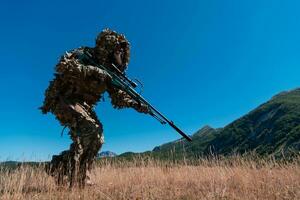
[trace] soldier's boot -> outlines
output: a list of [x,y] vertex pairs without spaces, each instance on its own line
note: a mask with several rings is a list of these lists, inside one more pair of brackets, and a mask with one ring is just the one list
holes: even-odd
[[87,186],[92,186],[96,184],[92,181],[91,177],[91,173],[90,170],[87,170],[86,177],[86,181],[85,182]]

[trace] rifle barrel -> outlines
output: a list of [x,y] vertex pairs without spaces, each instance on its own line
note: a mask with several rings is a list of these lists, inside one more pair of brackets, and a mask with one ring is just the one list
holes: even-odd
[[[180,129],[171,121],[167,118],[154,107],[145,99],[132,88],[130,87],[127,88],[131,91],[130,92],[134,93],[133,98],[136,96],[138,96],[138,98],[134,100],[141,101],[145,104],[161,118],[167,123],[182,136],[186,139],[191,142],[192,140],[191,138]],[[161,122],[156,116],[155,118]]]

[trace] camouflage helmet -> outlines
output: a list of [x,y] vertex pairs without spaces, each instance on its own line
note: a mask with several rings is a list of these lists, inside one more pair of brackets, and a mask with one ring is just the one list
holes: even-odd
[[104,64],[110,65],[114,60],[114,56],[113,58],[114,53],[117,49],[122,48],[124,52],[124,56],[122,58],[122,64],[123,62],[122,70],[125,70],[129,62],[130,54],[130,45],[129,43],[123,34],[119,34],[116,32],[109,29],[104,29],[97,37],[96,39],[95,56],[99,63]]

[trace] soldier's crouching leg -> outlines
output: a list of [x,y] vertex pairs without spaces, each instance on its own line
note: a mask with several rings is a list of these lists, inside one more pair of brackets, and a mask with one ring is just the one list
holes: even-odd
[[70,147],[70,150],[62,152],[59,156],[54,156],[51,162],[51,166],[52,170],[56,175],[56,179],[58,184],[62,183],[66,175],[69,179],[70,187],[73,187],[75,185],[84,186],[86,179],[87,174],[87,170],[91,170],[91,165],[103,143],[103,138],[102,131],[103,133],[102,125],[96,116],[95,112],[91,110],[89,106],[77,103],[73,104],[68,104],[61,100],[61,103],[57,105],[54,113],[59,121],[64,125],[68,126],[70,130],[70,135],[73,142]]
[[81,120],[78,124],[77,130],[80,134],[79,135],[79,139],[82,149],[78,165],[78,172],[77,179],[78,177],[77,183],[78,181],[79,186],[84,187],[86,182],[91,180],[88,179],[91,177],[87,177],[87,172],[91,170],[92,166],[93,163],[104,141],[103,140],[103,133],[102,135],[103,130],[102,125],[97,119],[93,114],[95,113],[89,113],[92,114],[88,117]]

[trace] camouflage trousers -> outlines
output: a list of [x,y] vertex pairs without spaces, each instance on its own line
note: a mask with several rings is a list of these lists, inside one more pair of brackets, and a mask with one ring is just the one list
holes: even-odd
[[64,184],[66,177],[67,177],[71,188],[75,185],[84,187],[87,180],[87,173],[91,170],[93,162],[104,141],[103,136],[103,129],[102,125],[98,119],[95,112],[91,109],[89,105],[76,103],[71,104],[64,102],[66,101],[61,100],[59,104],[57,104],[53,112],[56,117],[61,123],[63,125],[67,126],[70,130],[69,134],[73,142],[70,146],[70,150],[64,151],[59,155],[53,156],[50,165],[50,173],[55,177],[58,184]]

